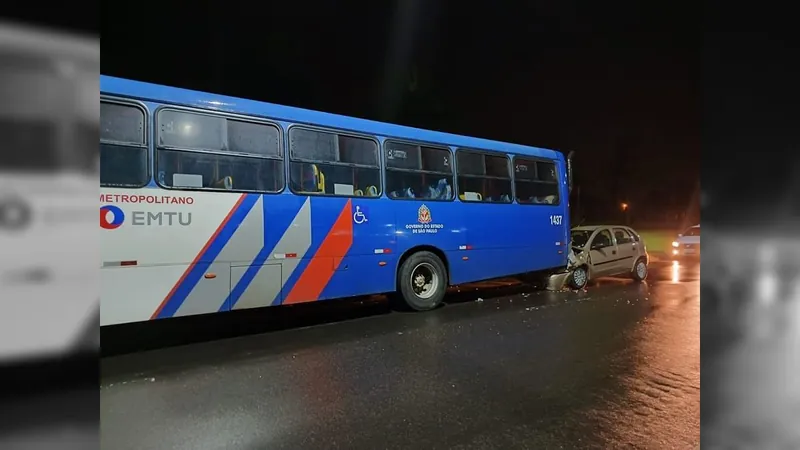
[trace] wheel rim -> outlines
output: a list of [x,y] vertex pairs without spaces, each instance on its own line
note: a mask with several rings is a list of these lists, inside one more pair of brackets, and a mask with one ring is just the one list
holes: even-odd
[[439,277],[434,267],[428,263],[419,263],[412,271],[411,278],[410,280],[412,289],[417,297],[424,299],[427,299],[433,296],[437,289],[439,284]]
[[573,278],[577,286],[582,286],[585,284],[586,280],[586,274],[584,270],[585,269],[579,268],[575,270],[573,274]]
[[637,274],[640,278],[644,278],[645,277],[647,272],[647,268],[645,264],[643,262],[639,262],[636,267]]

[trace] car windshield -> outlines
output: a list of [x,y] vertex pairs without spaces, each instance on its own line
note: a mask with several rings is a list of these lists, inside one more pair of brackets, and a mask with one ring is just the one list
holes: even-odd
[[577,247],[584,247],[588,240],[591,235],[591,231],[587,230],[573,230],[571,233],[572,246]]
[[700,227],[694,227],[687,229],[683,235],[686,236],[700,236]]

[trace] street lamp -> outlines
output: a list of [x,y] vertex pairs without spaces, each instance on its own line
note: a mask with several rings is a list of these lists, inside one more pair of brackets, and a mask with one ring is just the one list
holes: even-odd
[[623,212],[624,222],[625,225],[628,225],[628,214],[629,204],[623,201],[620,205],[621,211]]

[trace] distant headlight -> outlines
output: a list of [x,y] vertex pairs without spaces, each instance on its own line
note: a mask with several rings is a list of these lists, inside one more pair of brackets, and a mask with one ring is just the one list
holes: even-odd
[[672,244],[673,247],[679,247],[680,244],[676,241],[673,241]]

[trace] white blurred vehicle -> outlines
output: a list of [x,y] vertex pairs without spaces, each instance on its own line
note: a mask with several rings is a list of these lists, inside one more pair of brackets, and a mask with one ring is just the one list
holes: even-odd
[[99,346],[98,255],[97,223],[99,106],[99,40],[0,24],[0,130],[3,136],[3,151],[0,156],[0,294],[5,308],[0,318],[0,362],[61,358],[75,353],[96,352]]
[[699,224],[688,228],[677,236],[676,240],[672,242],[672,256],[675,258],[700,258],[700,236],[701,228]]

